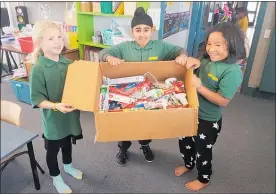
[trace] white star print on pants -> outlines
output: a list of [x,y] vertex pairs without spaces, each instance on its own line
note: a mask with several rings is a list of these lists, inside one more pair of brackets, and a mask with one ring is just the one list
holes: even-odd
[[179,146],[186,168],[192,169],[196,165],[198,172],[198,179],[200,182],[207,183],[209,182],[212,172],[212,149],[221,130],[221,120],[216,122],[199,119],[198,131],[198,135],[193,137],[186,137],[179,140]]
[[219,127],[219,126],[217,122],[215,123],[213,123],[213,128],[216,128],[218,131]]

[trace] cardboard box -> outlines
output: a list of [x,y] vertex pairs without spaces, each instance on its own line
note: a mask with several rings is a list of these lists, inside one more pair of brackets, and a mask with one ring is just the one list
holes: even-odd
[[[98,63],[80,60],[75,62],[69,66],[66,79],[62,102],[71,104],[78,109],[84,111],[94,112],[96,132],[95,141],[101,142],[135,140],[176,138],[184,136],[193,136],[197,134],[198,118],[198,101],[196,89],[191,83],[193,72],[192,70],[188,70],[183,66],[176,64],[175,61],[149,62],[127,62],[123,63],[118,66],[112,66],[107,63]],[[182,108],[158,110],[144,110],[136,112],[99,112],[99,106],[100,88],[102,84],[102,76],[113,78],[141,75],[147,72],[153,74],[159,81],[163,81],[168,78],[175,77],[179,80],[184,80],[187,97],[189,104],[188,108]]]

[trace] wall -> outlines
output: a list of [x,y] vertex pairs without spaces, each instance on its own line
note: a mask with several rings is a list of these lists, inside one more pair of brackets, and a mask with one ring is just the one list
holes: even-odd
[[264,67],[268,51],[272,36],[272,30],[269,39],[264,37],[266,29],[270,29],[271,31],[275,26],[275,2],[268,2],[268,3],[266,11],[263,22],[260,36],[258,42],[253,64],[248,84],[249,87],[256,88],[259,86],[262,78]]
[[[23,5],[27,7],[28,16],[29,22],[30,23],[34,24],[36,20],[45,19],[40,15],[40,11],[39,7],[40,3],[49,5],[51,9],[51,14],[48,19],[57,21],[64,22],[64,11],[66,8],[66,2],[61,2],[56,1],[58,2],[9,2],[10,12],[11,15],[10,15],[12,22],[14,25],[14,27],[17,27],[18,22],[17,24],[16,16],[15,7],[19,5],[23,6]],[[68,2],[68,5],[69,9],[72,5],[72,2]]]
[[[187,49],[188,40],[189,34],[189,27],[188,28],[188,29],[182,31],[172,35],[164,39],[164,41],[169,43],[183,47],[183,48]],[[190,11],[190,17],[192,13],[191,10],[192,12],[191,6],[192,8],[192,3],[188,2],[173,2],[173,4],[169,5],[167,5],[166,12],[167,13],[176,13],[186,11]],[[190,27],[190,22],[189,20],[189,25]]]

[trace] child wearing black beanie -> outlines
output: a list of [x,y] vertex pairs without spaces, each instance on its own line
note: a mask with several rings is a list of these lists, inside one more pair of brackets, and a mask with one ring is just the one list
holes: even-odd
[[[135,41],[127,41],[107,49],[103,49],[99,54],[100,58],[100,61],[106,61],[113,65],[118,65],[124,61],[129,62],[135,62],[158,61],[164,61],[175,60],[179,64],[186,65],[187,59],[188,58],[183,48],[164,42],[161,40],[151,40],[152,35],[153,31],[153,22],[151,17],[147,14],[145,12],[144,8],[138,7],[135,12],[133,18],[131,22],[132,33]],[[128,158],[127,151],[131,145],[131,141],[122,141],[118,143],[119,150],[116,156],[116,162],[121,166],[125,164]],[[149,145],[152,140],[141,140],[137,141],[141,144],[141,149],[144,155],[147,162],[153,162],[154,158],[154,155]]]

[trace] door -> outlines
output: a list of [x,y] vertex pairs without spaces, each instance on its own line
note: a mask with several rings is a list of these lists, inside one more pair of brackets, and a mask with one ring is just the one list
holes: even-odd
[[249,2],[247,3],[248,17],[249,22],[248,25],[249,27],[253,27],[255,23],[256,18],[258,13],[257,14],[258,7],[260,2]]
[[263,72],[261,82],[259,88],[260,91],[270,92],[271,93],[275,93],[275,27],[272,34],[272,39],[270,45]]
[[203,46],[204,44],[206,34],[209,28],[211,28],[213,25],[213,21],[215,9],[215,2],[201,2],[199,3],[198,14],[198,20],[197,24],[196,33],[194,41],[192,56],[197,57],[201,55],[204,50]]

